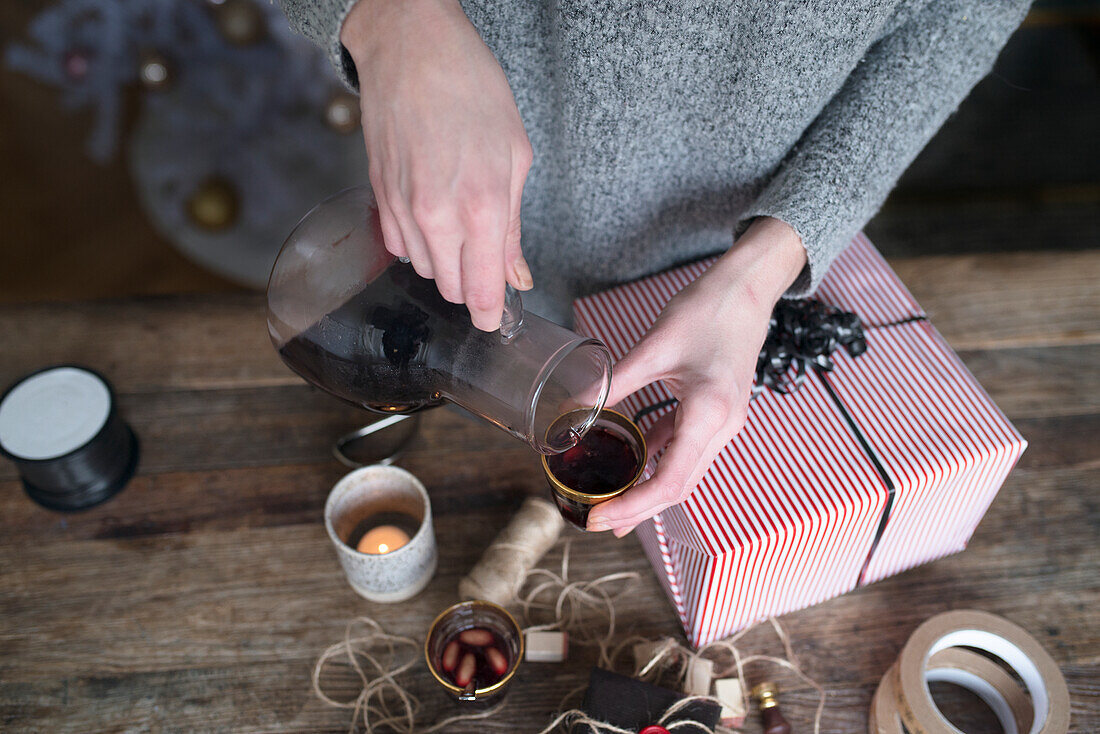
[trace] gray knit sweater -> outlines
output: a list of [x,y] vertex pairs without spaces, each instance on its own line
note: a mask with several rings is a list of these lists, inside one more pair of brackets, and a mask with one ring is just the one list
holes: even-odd
[[[655,0],[463,0],[464,10],[506,72],[534,151],[534,162],[524,190],[522,214],[523,247],[537,287],[523,298],[532,311],[566,322],[570,299],[729,248],[733,235],[755,216],[768,215],[790,223],[802,237],[810,263],[789,294],[809,293],[854,233],[874,214],[903,170],[992,64],[1003,43],[1025,15],[1030,0],[697,0],[680,3]],[[325,48],[348,84],[355,86],[355,69],[337,34],[355,0],[279,0],[293,27]]]

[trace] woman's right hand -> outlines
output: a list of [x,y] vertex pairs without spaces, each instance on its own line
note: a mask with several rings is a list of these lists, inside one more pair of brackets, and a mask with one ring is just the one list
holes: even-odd
[[500,326],[507,282],[521,291],[532,287],[531,275],[520,248],[520,206],[523,186],[532,160],[532,150],[504,72],[465,15],[457,0],[359,0],[342,26],[341,41],[354,60],[359,78],[363,132],[370,164],[369,177],[378,203],[381,226],[387,249],[396,256],[407,257],[422,277],[434,278],[441,295],[450,302],[467,304],[476,327],[490,332]]

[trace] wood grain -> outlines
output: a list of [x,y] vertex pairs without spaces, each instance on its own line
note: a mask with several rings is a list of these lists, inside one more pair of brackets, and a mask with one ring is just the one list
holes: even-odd
[[[536,459],[523,445],[450,409],[425,413],[420,434],[400,461],[429,486],[441,552],[439,572],[423,595],[401,605],[370,605],[349,590],[320,521],[324,497],[344,470],[328,453],[333,438],[367,418],[301,383],[279,363],[265,337],[261,300],[253,296],[215,295],[88,303],[0,306],[0,375],[4,380],[49,361],[81,361],[101,368],[118,387],[123,411],[143,440],[140,472],[124,492],[100,507],[69,516],[47,512],[25,499],[11,464],[0,464],[0,729],[7,731],[130,731],[347,732],[350,712],[321,704],[310,692],[309,673],[320,650],[341,638],[347,621],[367,613],[395,633],[419,637],[435,613],[455,599],[457,583],[526,495],[546,492]],[[960,354],[1031,444],[965,551],[783,618],[800,660],[829,690],[823,732],[863,732],[873,687],[922,620],[946,609],[973,607],[1004,615],[1034,633],[1059,663],[1070,685],[1074,733],[1100,730],[1100,634],[1094,611],[1100,602],[1096,540],[1100,532],[1099,383],[1100,325],[1088,317],[1100,253],[1063,253],[1041,259],[1021,254],[895,261],[949,339],[967,348]],[[583,578],[621,570],[636,571],[640,578],[620,610],[620,636],[679,634],[674,616],[635,538],[574,535],[572,568]],[[545,724],[564,696],[586,681],[594,651],[575,648],[566,664],[525,665],[503,711],[490,722],[454,727],[457,732],[533,732]],[[788,675],[760,666],[750,676],[777,675],[785,713],[799,731],[809,731],[816,695]],[[429,723],[455,711],[422,672],[407,679],[425,702],[421,720]],[[962,694],[946,690],[940,697],[966,731],[977,731],[990,720]],[[757,626],[744,637],[743,650],[776,655],[782,649],[767,626]],[[354,696],[354,678],[337,666],[324,677],[330,692]],[[996,294],[1034,309],[1035,314],[1012,319]],[[957,295],[968,279],[981,282],[973,304]]]
[[[105,372],[121,393],[169,390],[207,390],[302,384],[300,380],[282,365],[268,339],[263,297],[256,294],[218,294],[101,301],[88,303],[0,305],[0,381],[9,382],[28,366],[77,361]],[[892,259],[892,264],[954,348],[966,351],[1100,343],[1100,262],[1092,251],[1074,252],[992,254]]]
[[1049,346],[1069,344],[1096,344],[1100,338],[1100,261],[1093,250],[1079,252],[1037,252],[893,259],[890,263],[953,347],[961,350]]

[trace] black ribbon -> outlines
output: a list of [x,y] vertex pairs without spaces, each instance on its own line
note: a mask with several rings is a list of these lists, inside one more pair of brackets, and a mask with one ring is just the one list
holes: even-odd
[[[759,354],[753,388],[753,398],[768,388],[784,396],[801,388],[810,369],[817,373],[829,396],[881,478],[887,490],[887,499],[873,540],[857,580],[857,585],[862,585],[871,560],[885,531],[895,501],[896,487],[873,449],[844,405],[827,376],[836,366],[831,356],[842,347],[852,358],[858,358],[868,347],[861,320],[857,315],[811,299],[782,299],[773,311],[767,336]],[[676,397],[642,408],[634,417],[636,424],[644,416],[677,403]],[[924,318],[918,316],[898,323],[905,323]]]
[[781,394],[791,394],[801,386],[810,367],[820,371],[831,371],[835,368],[831,355],[842,346],[852,357],[858,357],[866,351],[867,343],[859,317],[854,313],[843,311],[815,300],[794,300],[782,299],[775,308],[770,321],[769,332],[758,358],[753,393],[757,394],[767,387]]

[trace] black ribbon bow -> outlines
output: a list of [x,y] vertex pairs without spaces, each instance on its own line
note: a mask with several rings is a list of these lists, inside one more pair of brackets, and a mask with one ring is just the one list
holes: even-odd
[[809,367],[825,371],[833,371],[834,365],[831,355],[842,346],[854,358],[866,352],[867,344],[861,321],[855,313],[847,312],[814,300],[805,299],[795,300],[783,299],[777,304],[770,321],[769,332],[759,355],[753,390],[754,395],[769,387],[782,395],[792,393],[802,385]]

